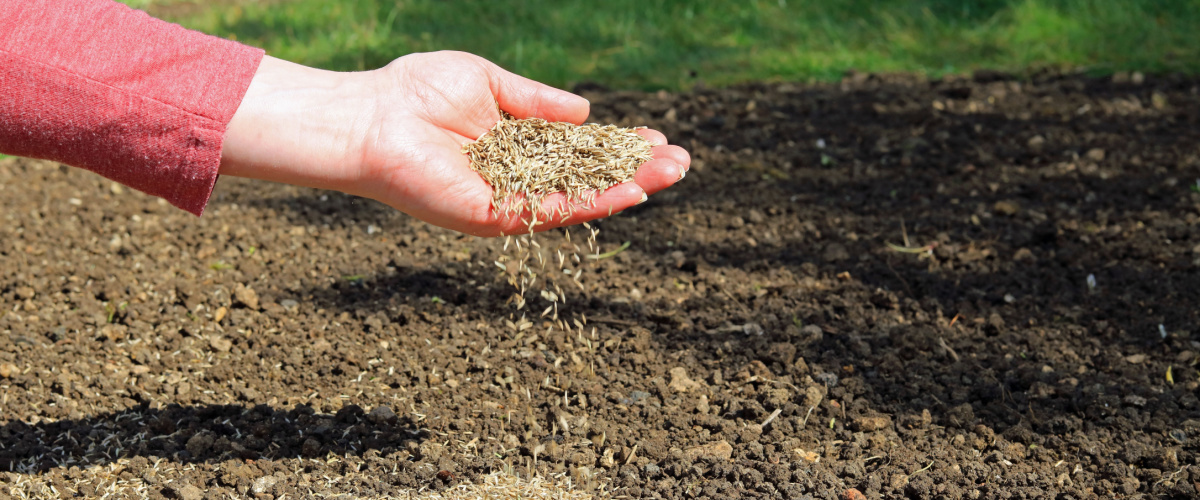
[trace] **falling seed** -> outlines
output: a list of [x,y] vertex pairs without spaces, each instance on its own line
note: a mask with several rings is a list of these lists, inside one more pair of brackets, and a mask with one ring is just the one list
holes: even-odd
[[[517,119],[503,112],[501,119],[488,133],[463,148],[470,160],[471,167],[493,188],[492,209],[502,216],[519,216],[529,230],[528,235],[506,235],[501,258],[494,263],[507,275],[506,281],[515,288],[520,296],[515,302],[519,310],[525,306],[525,294],[532,290],[553,291],[542,296],[552,300],[549,309],[557,320],[559,303],[566,300],[555,273],[546,273],[546,258],[539,250],[536,256],[541,272],[535,272],[531,264],[534,250],[544,247],[533,234],[537,226],[558,217],[566,223],[579,207],[594,208],[597,196],[609,187],[631,181],[639,166],[652,158],[651,144],[632,129],[597,125],[578,126],[566,123],[553,123],[538,119]],[[567,252],[575,263],[581,263],[581,246],[574,244],[569,229],[563,229],[563,236],[570,250],[557,250],[560,270],[586,294],[586,290],[580,280],[583,269],[567,270]],[[589,254],[599,252],[596,237],[599,231],[590,224],[584,223]],[[561,192],[566,195],[562,203],[544,204],[547,195]],[[610,205],[609,216],[615,210]]]

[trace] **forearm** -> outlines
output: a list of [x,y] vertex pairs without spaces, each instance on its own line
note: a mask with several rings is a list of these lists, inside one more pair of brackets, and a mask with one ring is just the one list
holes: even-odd
[[361,177],[361,144],[374,107],[371,73],[340,73],[315,69],[267,56],[260,65],[244,98],[226,129],[220,164],[220,174],[351,192],[355,180]]
[[0,12],[0,152],[54,160],[93,171],[159,197],[198,215],[206,205],[218,173],[222,136],[262,56],[263,51],[185,29],[108,0],[26,0],[4,2]]

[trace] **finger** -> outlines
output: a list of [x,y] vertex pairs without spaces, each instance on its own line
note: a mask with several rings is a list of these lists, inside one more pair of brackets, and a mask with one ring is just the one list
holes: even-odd
[[665,146],[654,146],[651,151],[654,159],[667,159],[671,160],[687,169],[690,165],[690,154],[680,146],[669,145]]
[[514,74],[488,61],[492,93],[498,102],[500,108],[519,118],[535,117],[548,120],[581,124],[590,114],[590,104],[585,98]]
[[642,164],[635,174],[634,181],[648,194],[653,194],[669,187],[683,178],[686,171],[683,166],[670,159],[655,159]]
[[[546,197],[542,204],[542,212],[538,216],[539,223],[534,228],[535,233],[559,227],[568,226],[616,214],[647,199],[647,195],[638,184],[630,182],[614,186],[600,194],[588,205],[574,204],[565,216],[561,214],[566,206],[567,199],[564,193],[557,193]],[[493,227],[507,235],[529,233],[530,212],[526,211],[519,216],[502,217]]]
[[639,129],[635,132],[655,146],[667,145],[668,142],[664,134],[656,130],[650,129]]

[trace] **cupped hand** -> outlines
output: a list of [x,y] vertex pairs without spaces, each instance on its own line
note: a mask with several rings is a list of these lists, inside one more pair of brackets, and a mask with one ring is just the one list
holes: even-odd
[[[408,55],[375,72],[339,73],[321,71],[270,58],[265,59],[226,133],[221,173],[338,190],[375,199],[432,224],[475,235],[492,236],[528,231],[529,212],[507,216],[492,209],[493,191],[470,166],[461,146],[479,138],[501,119],[497,106],[519,118],[533,117],[579,124],[589,115],[589,103],[581,97],[517,76],[479,57],[455,51]],[[550,219],[536,230],[580,223],[622,211],[680,180],[690,165],[689,155],[681,147],[669,145],[661,132],[643,129],[639,133],[653,144],[653,159],[640,166],[632,182],[615,186],[598,195],[589,207],[576,206],[568,220]],[[542,205],[546,211],[559,209],[566,199],[561,193],[548,196]]]

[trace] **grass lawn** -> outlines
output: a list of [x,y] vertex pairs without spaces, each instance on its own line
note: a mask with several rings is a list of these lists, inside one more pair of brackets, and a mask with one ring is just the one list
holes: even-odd
[[685,89],[699,82],[717,86],[752,80],[799,80],[836,78],[850,68],[873,72],[904,71],[937,75],[983,68],[1017,71],[1044,68],[1081,68],[1100,73],[1127,70],[1154,72],[1200,72],[1200,10],[1194,0],[868,0],[699,2],[659,0],[558,1],[324,0],[227,0],[209,4],[189,3],[185,0],[125,0],[135,6],[199,30],[262,47],[274,56],[324,68],[349,71],[376,68],[405,53],[445,49],[463,50],[482,55],[515,72],[564,88],[586,80],[618,88]]

